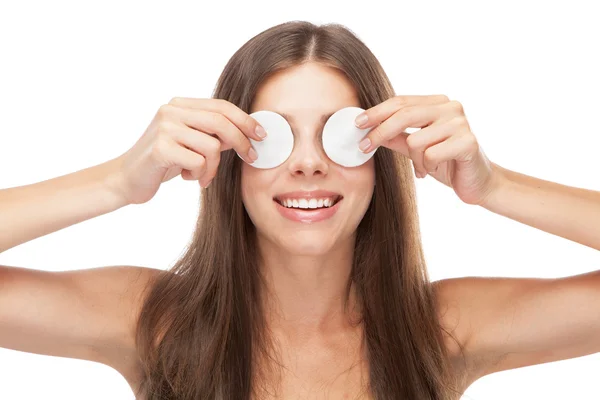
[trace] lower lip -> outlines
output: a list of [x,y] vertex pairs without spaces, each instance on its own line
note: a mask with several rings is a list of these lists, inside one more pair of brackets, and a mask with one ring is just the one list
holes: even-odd
[[278,210],[282,216],[293,221],[307,223],[312,223],[321,221],[330,218],[337,212],[339,205],[343,199],[340,199],[337,203],[330,207],[318,209],[308,209],[288,208],[281,205],[277,201],[273,200]]

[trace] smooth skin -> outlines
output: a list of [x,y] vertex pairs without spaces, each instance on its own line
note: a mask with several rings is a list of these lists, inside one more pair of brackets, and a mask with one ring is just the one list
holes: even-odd
[[[0,190],[0,251],[125,206],[150,201],[162,183],[180,174],[184,180],[198,180],[204,188],[214,177],[222,149],[233,148],[251,163],[249,137],[260,141],[255,120],[234,105],[223,100],[176,98],[160,109],[142,137],[122,156],[87,169],[35,184]],[[397,96],[366,111],[370,125],[378,126],[367,135],[373,146],[386,146],[412,159],[416,171],[426,172],[453,189],[462,201],[600,251],[600,192],[576,188],[545,181],[502,168],[487,159],[470,130],[461,105],[442,95],[430,96]],[[600,351],[600,271],[557,279],[464,277],[434,281],[442,324],[457,337],[464,350],[468,365],[462,369],[460,348],[450,339],[447,344],[454,364],[463,379],[463,390],[480,377],[504,370],[592,354]],[[116,266],[56,272],[11,266],[0,266],[0,346],[22,351],[101,362],[118,370],[134,389],[139,382],[139,366],[135,364],[134,321],[141,305],[142,288],[158,270],[135,266]],[[278,103],[282,112],[295,116],[302,144],[281,167],[289,174],[279,178],[277,189],[297,190],[295,178],[310,182],[320,179],[333,187],[346,171],[326,159],[316,139],[320,121],[295,110],[292,103]],[[309,64],[274,78],[290,83],[303,82],[304,95],[320,98],[334,95],[345,84],[341,76],[325,66]],[[322,268],[325,255],[348,240],[348,225],[331,230],[337,236],[319,248],[309,241],[310,235],[301,236],[300,250],[291,241],[279,242],[282,251],[311,251]],[[322,325],[337,307],[330,297],[319,309],[313,324],[304,324],[302,333],[312,332],[315,339],[328,337],[342,325]],[[244,165],[244,187],[269,183],[271,177]],[[320,115],[353,103],[350,90],[347,97],[319,110]],[[289,297],[283,299],[284,313],[301,317],[301,311]],[[272,232],[268,225],[261,225],[267,248],[277,248],[268,239]],[[270,211],[250,202],[249,212],[256,216]],[[360,172],[365,186],[371,184],[368,165]],[[402,132],[408,127],[424,127],[411,135]],[[262,101],[276,100],[267,95],[268,86],[264,85]],[[276,284],[290,283],[289,276],[280,275]],[[332,270],[343,273],[342,257]],[[293,327],[278,326],[291,337]],[[267,185],[258,187],[263,196],[269,194]],[[308,275],[299,275],[305,285],[311,282]],[[311,270],[326,275],[324,268]],[[322,288],[313,288],[318,298]],[[346,193],[352,200],[352,187]],[[356,196],[357,206],[364,206]]]

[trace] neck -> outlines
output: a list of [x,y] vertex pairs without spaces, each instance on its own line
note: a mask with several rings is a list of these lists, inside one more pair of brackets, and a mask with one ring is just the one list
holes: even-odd
[[290,253],[274,246],[270,243],[259,240],[259,249],[261,256],[261,271],[265,278],[267,286],[265,309],[268,323],[271,329],[304,337],[339,332],[340,328],[348,328],[357,315],[357,297],[354,285],[352,285],[347,298],[347,286],[350,280],[350,274],[352,265],[354,241],[350,241],[325,254],[307,256]]

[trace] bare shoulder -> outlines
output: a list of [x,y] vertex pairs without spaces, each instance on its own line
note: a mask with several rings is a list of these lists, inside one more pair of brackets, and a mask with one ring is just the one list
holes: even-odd
[[112,317],[99,317],[97,328],[104,324],[102,340],[97,342],[92,348],[93,352],[91,356],[94,361],[110,366],[118,371],[132,385],[136,383],[139,377],[135,336],[138,317],[146,295],[156,277],[163,271],[158,269],[138,266],[122,265],[61,272],[70,280],[81,297],[87,303],[87,307],[101,311]]
[[[436,282],[440,315],[446,325],[454,328],[464,351],[464,358],[472,381],[497,372],[600,353],[600,323],[597,307],[600,302],[600,270],[559,278],[515,277],[463,277]],[[443,310],[449,310],[445,316]]]
[[135,378],[138,368],[136,364],[135,328],[146,290],[151,286],[152,280],[163,270],[133,266],[110,266],[57,272],[12,266],[0,266],[0,347],[38,354],[81,359],[102,363],[113,368],[123,375],[130,384]]

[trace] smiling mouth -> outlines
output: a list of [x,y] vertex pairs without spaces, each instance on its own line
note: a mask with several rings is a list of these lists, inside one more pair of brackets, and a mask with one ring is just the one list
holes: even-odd
[[303,211],[320,210],[330,208],[334,206],[338,203],[343,199],[343,195],[337,195],[329,205],[324,205],[327,203],[323,203],[322,205],[317,204],[313,207],[311,207],[305,203],[300,206],[300,204],[296,205],[297,202],[290,206],[287,205],[287,201],[285,204],[281,200],[277,198],[273,198],[273,201],[277,203],[281,206],[288,209],[299,210]]

